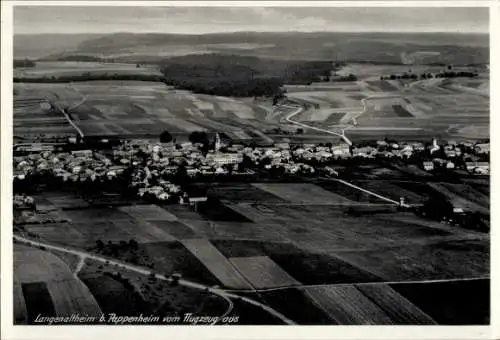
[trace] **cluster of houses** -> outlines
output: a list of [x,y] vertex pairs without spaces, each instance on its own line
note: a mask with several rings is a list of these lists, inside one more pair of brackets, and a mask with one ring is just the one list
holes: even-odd
[[450,140],[444,145],[439,145],[435,139],[429,146],[419,142],[400,143],[381,141],[364,146],[310,144],[294,145],[285,142],[265,147],[256,146],[252,147],[241,144],[224,145],[217,136],[214,148],[207,153],[202,151],[202,144],[188,142],[180,144],[166,143],[156,143],[145,140],[134,140],[123,143],[111,150],[99,152],[94,150],[77,150],[69,152],[56,152],[49,150],[14,157],[14,177],[21,180],[34,173],[47,172],[64,181],[92,181],[115,178],[128,169],[132,171],[132,185],[138,188],[141,195],[149,193],[166,200],[172,195],[179,194],[179,187],[162,179],[169,175],[175,175],[181,166],[185,169],[187,176],[210,175],[243,174],[254,173],[249,168],[260,167],[266,169],[281,167],[286,174],[315,173],[313,160],[320,163],[338,159],[345,159],[354,157],[367,158],[409,158],[418,153],[427,155],[421,165],[424,170],[431,171],[440,167],[451,169],[455,168],[457,159],[462,159],[466,170],[472,173],[489,174],[489,162],[479,161],[489,154],[490,148],[489,142],[476,144],[467,142],[459,143]]
[[70,152],[56,152],[48,150],[37,153],[31,153],[27,155],[14,157],[13,172],[13,177],[23,181],[27,176],[39,173],[51,173],[54,177],[59,178],[63,181],[79,181],[83,182],[88,181],[96,181],[97,179],[106,178],[111,179],[121,174],[126,169],[125,165],[116,164],[108,157],[101,153],[91,150],[77,150]]
[[34,201],[33,197],[26,195],[14,195],[13,198],[13,206],[18,209],[29,207],[33,206],[35,202]]

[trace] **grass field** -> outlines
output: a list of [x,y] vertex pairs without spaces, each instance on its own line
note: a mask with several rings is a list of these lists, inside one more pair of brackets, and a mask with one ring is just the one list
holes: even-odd
[[[264,124],[267,111],[251,101],[237,99],[194,94],[187,91],[172,90],[164,84],[160,83],[128,81],[94,81],[90,82],[77,82],[70,84],[16,84],[20,98],[28,96],[41,99],[49,96],[62,105],[67,105],[72,108],[71,112],[74,120],[86,135],[157,135],[165,129],[174,134],[185,134],[195,131],[203,130],[223,132],[227,133],[235,138],[249,138],[245,131],[257,128],[264,129],[269,126]],[[29,122],[20,121],[21,125]]]
[[329,315],[333,319],[338,323],[344,325],[385,325],[392,324],[391,320],[381,308],[364,295],[354,286],[326,286],[324,287],[317,287],[305,289],[306,294],[309,298]]
[[[57,314],[49,291],[45,282],[31,282],[29,283],[24,283],[21,285],[22,289],[22,293],[23,299],[25,303],[25,307],[27,310],[27,323],[31,324],[35,323],[36,318],[40,315],[49,316],[56,316]],[[16,320],[22,320],[25,318],[20,316],[16,316]],[[18,313],[15,311],[16,315]]]
[[[261,298],[268,304],[278,311],[282,313],[300,325],[316,325],[320,324],[325,325],[329,325],[336,324],[335,320],[333,320],[321,309],[308,298],[302,289],[296,288],[291,288],[284,290],[277,290],[260,293]],[[295,303],[290,303],[291,300]]]
[[[24,295],[15,297],[15,308],[21,308],[14,311],[15,319],[20,320],[25,320],[29,323],[33,321],[33,316],[38,313],[46,312],[50,316],[69,316],[75,313],[97,316],[101,313],[100,307],[87,287],[72,274],[68,266],[55,255],[33,248],[16,245],[14,251],[14,279],[15,293]],[[21,304],[24,299],[25,309]],[[28,316],[23,317],[24,310]]]
[[452,282],[404,284],[404,283],[391,285],[392,288],[434,319],[440,325],[490,325],[490,279],[478,280]]
[[207,240],[203,239],[185,239],[182,243],[191,253],[199,259],[224,286],[234,288],[251,288],[248,283],[235,268],[233,264],[215,247]]
[[489,246],[487,242],[478,240],[469,241],[451,241],[421,246],[414,245],[405,247],[387,248],[382,250],[359,252],[344,252],[334,254],[339,258],[351,264],[364,269],[388,281],[423,280],[477,277],[489,276]]
[[221,240],[212,240],[212,242],[227,258],[242,257],[258,257],[267,256],[287,273],[296,280],[305,284],[343,283],[362,282],[371,282],[380,280],[377,277],[334,257],[308,250],[302,249],[290,243],[276,243],[261,241],[243,241]]
[[[247,140],[257,138],[253,132],[284,125],[280,121],[286,113],[274,112],[269,103],[260,104],[249,99],[240,99],[194,94],[187,91],[174,90],[160,83],[125,81],[94,81],[69,84],[16,84],[17,93],[14,125],[18,135],[30,135],[38,133],[63,134],[71,133],[71,129],[60,116],[47,113],[39,105],[48,98],[55,100],[62,106],[75,107],[70,111],[78,126],[88,135],[156,136],[165,129],[180,137],[196,130],[225,132],[230,138]],[[287,97],[300,103],[319,105],[319,109],[308,109],[294,118],[326,129],[327,125],[352,123],[352,118],[356,118],[357,125],[348,132],[353,139],[385,136],[401,138],[415,138],[419,135],[438,135],[444,138],[487,138],[489,134],[489,101],[487,87],[489,75],[483,74],[478,78],[445,80],[441,79],[419,80],[402,87],[399,80],[383,81],[370,78],[369,73],[399,68],[393,65],[376,65],[375,69],[366,71],[367,80],[350,83],[326,83],[307,86],[287,86]],[[348,67],[363,73],[370,65],[353,64]],[[134,65],[126,65],[133,71],[151,72],[150,69],[136,69]],[[44,121],[45,130],[36,124],[41,116]]]
[[298,285],[300,283],[294,279],[267,256],[254,256],[250,257],[235,257],[229,258],[230,261],[241,274],[256,288],[268,288],[284,286]]
[[65,210],[60,214],[70,222],[40,224],[27,226],[27,230],[37,234],[43,239],[53,242],[87,248],[94,246],[98,238],[104,242],[110,241],[114,242],[134,240],[141,243],[146,242],[153,242],[174,241],[176,238],[169,234],[167,230],[157,226],[157,224],[148,222],[160,220],[171,221],[176,218],[158,206],[150,205],[136,205],[136,206],[112,208],[94,208],[69,210]]
[[[467,192],[467,186],[446,184],[429,183],[432,188],[438,192],[444,195],[451,201],[454,206],[460,207],[468,211],[478,211],[482,213],[489,214],[489,199],[478,192],[475,196],[469,187],[469,189]],[[479,199],[480,204],[476,203]],[[472,193],[473,199],[470,198]]]
[[394,200],[399,201],[400,197],[404,197],[408,203],[419,203],[423,201],[423,197],[411,191],[406,190],[402,188],[396,184],[390,181],[384,180],[360,180],[353,183],[367,190],[369,190]]
[[[231,288],[268,288],[302,284],[307,285],[360,285],[333,291],[316,291],[311,299],[291,287],[283,291],[260,293],[256,298],[269,304],[299,323],[314,324],[314,320],[329,324],[430,324],[433,320],[442,324],[441,319],[392,286],[378,286],[386,281],[395,282],[482,277],[489,277],[489,250],[488,235],[422,219],[410,212],[397,212],[365,196],[356,194],[359,190],[343,185],[331,185],[330,180],[316,183],[235,183],[213,184],[208,194],[221,206],[244,216],[245,220],[221,219],[215,214],[179,205],[158,206],[149,204],[116,207],[73,209],[82,203],[68,194],[43,193],[37,201],[57,209],[61,205],[68,206],[63,210],[54,210],[69,222],[21,225],[42,241],[80,248],[148,268],[166,275],[178,273],[188,280]],[[116,267],[87,262],[78,275],[84,280],[102,310],[112,310],[115,303],[126,313],[156,310],[162,313],[220,310],[220,300],[198,296],[190,300],[188,291],[176,293],[175,289]],[[364,180],[354,183],[395,200],[405,191],[408,199],[424,198],[435,191],[427,183],[392,180]],[[479,205],[486,203],[488,196],[481,194],[473,201],[476,185],[486,186],[488,181],[478,179],[467,184],[439,183]],[[27,270],[33,278],[22,283],[43,282],[48,292],[65,289],[44,279],[58,276],[36,267]],[[16,319],[23,323],[29,319],[22,284],[15,286]],[[79,259],[54,252],[53,257],[67,268],[67,273],[76,280],[71,272]],[[290,308],[288,316],[285,301],[287,296],[296,298],[313,316],[300,316],[300,306]],[[375,213],[353,214],[350,207],[380,209]],[[126,276],[133,288],[119,278],[104,272],[119,272]],[[239,300],[235,305],[247,314],[254,310]],[[54,309],[71,308],[54,300]],[[359,306],[349,310],[352,298],[360,302]],[[245,323],[252,324],[257,320],[247,315]],[[127,245],[132,238],[138,242],[137,247]],[[379,170],[363,168],[359,171],[374,173]],[[338,302],[338,306],[331,307],[329,300]],[[104,241],[100,249],[96,244],[97,240]],[[246,188],[250,188],[248,198],[244,195]],[[263,318],[269,322],[273,324],[278,321]],[[49,303],[44,302],[45,308],[51,308]],[[383,171],[376,176],[385,176]]]
[[315,184],[301,183],[273,184],[256,183],[255,186],[260,189],[268,192],[289,202],[296,203],[310,203],[314,204],[331,203],[346,203],[350,202],[347,198],[322,189],[323,188],[313,185]]
[[53,62],[47,61],[38,61],[35,67],[21,68],[14,68],[14,77],[25,78],[59,77],[66,76],[79,76],[88,73],[91,75],[102,75],[106,74],[110,75],[114,74],[125,75],[161,75],[160,71],[152,66],[147,65],[138,67],[134,64],[114,63],[84,62],[62,61]]
[[[167,282],[156,279],[122,268],[102,264],[89,259],[78,275],[88,283],[89,287],[93,290],[103,308],[120,315],[131,315],[129,313],[138,313],[142,312],[148,315],[154,314],[160,316],[182,315],[185,313],[222,315],[227,308],[227,303],[219,297],[202,291],[179,286],[171,286]],[[107,294],[107,289],[112,289],[111,294]],[[104,284],[100,285],[101,280]]]
[[327,124],[352,123],[352,118],[356,118],[356,126],[348,130],[348,137],[356,140],[362,138],[378,138],[385,136],[399,139],[406,138],[421,139],[425,134],[439,135],[445,138],[468,138],[477,139],[489,137],[489,82],[487,74],[482,73],[476,78],[434,79],[412,81],[396,80],[379,80],[380,75],[407,72],[411,69],[415,73],[440,71],[441,67],[432,67],[421,65],[404,66],[390,65],[350,64],[338,74],[355,73],[360,81],[345,83],[329,83],[307,87],[287,86],[288,97],[300,103],[319,105],[319,109],[310,109],[296,116],[295,120],[314,123],[314,126],[328,128]]
[[435,321],[429,316],[404,297],[388,285],[384,284],[377,284],[373,285],[358,285],[356,288],[381,308],[390,319],[393,324],[404,325],[430,325],[435,324]]
[[239,202],[283,202],[285,201],[281,198],[257,187],[256,185],[246,184],[227,184],[221,183],[210,187],[208,194],[209,196],[214,197],[226,202],[238,203]]

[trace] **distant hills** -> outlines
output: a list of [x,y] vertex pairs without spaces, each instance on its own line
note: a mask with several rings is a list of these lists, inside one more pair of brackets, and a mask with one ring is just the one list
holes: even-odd
[[482,64],[489,63],[489,36],[480,34],[420,33],[359,33],[317,32],[313,33],[295,32],[275,33],[239,32],[198,35],[165,34],[151,33],[138,34],[130,33],[121,33],[101,35],[93,34],[62,34],[16,35],[14,39],[14,58],[19,59],[27,58],[39,60],[73,60],[88,57],[110,59],[118,62],[143,63],[158,63],[165,59],[177,56],[212,53],[251,56],[276,59],[307,60],[339,60],[384,63],[408,63],[408,56],[425,55],[425,58],[415,58],[412,62],[454,64]]

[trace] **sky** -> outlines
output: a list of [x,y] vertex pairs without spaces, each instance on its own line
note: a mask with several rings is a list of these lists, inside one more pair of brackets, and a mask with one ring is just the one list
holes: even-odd
[[315,31],[372,32],[444,32],[487,33],[489,29],[488,8],[452,8],[448,7],[420,8],[396,7],[391,8],[361,7],[298,8],[288,7],[148,7],[56,6],[19,6],[14,8],[14,34],[67,33],[112,33],[121,32],[144,33],[166,33],[197,34],[223,32],[252,31],[263,32],[301,31],[308,32]]

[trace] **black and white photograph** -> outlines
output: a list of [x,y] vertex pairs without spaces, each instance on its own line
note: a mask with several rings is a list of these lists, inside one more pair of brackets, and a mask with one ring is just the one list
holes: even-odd
[[323,6],[237,6],[182,6],[30,5],[28,1],[12,8],[12,125],[1,127],[12,134],[11,225],[1,225],[12,230],[12,253],[12,321],[15,326],[168,326],[323,325],[489,326],[490,320],[490,7],[417,7]]

